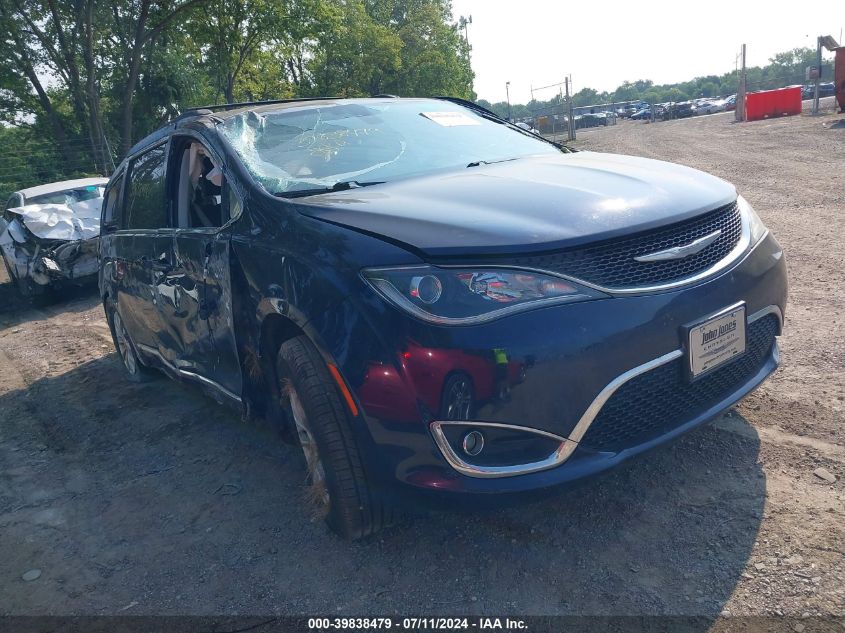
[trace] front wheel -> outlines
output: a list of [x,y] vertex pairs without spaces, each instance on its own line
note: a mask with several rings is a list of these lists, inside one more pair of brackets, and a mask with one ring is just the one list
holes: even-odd
[[337,387],[322,357],[306,337],[301,336],[282,343],[277,358],[277,372],[282,403],[292,419],[298,440],[306,461],[311,501],[333,531],[348,539],[357,539],[370,535],[393,521],[393,513],[386,501],[371,485],[353,434],[350,419]]

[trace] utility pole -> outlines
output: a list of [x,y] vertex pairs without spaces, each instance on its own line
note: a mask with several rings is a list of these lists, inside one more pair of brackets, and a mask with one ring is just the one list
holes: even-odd
[[[530,86],[531,96],[530,108],[532,120],[532,127],[537,128],[537,111],[534,102],[534,93],[533,84]],[[553,120],[553,136],[554,134],[554,118]]]
[[739,84],[736,99],[735,116],[735,120],[740,122],[745,120],[745,99],[747,87],[746,78],[747,80],[746,65],[746,44],[742,44],[741,51],[741,73],[739,79]]
[[816,64],[817,70],[814,87],[814,97],[812,109],[812,115],[819,115],[819,101],[820,97],[819,95],[822,67],[822,36],[817,37],[817,57]]
[[506,85],[506,90],[508,109],[508,121],[512,123],[512,111],[509,94],[509,87],[511,82],[507,80]]
[[568,140],[572,141],[576,140],[576,135],[574,123],[572,98],[571,100],[570,92],[571,76],[565,77],[566,100],[568,107]]

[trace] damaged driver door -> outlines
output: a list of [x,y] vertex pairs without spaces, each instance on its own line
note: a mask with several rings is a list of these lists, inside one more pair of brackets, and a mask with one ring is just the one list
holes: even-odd
[[241,376],[231,311],[231,283],[229,271],[229,238],[226,233],[201,230],[177,230],[174,236],[174,254],[173,267],[167,274],[173,300],[167,303],[169,314],[165,317],[173,324],[179,340],[176,362],[181,374],[216,387],[227,396],[238,399],[241,392]]
[[178,173],[171,191],[173,229],[171,255],[166,274],[162,275],[159,284],[167,300],[160,302],[163,320],[167,323],[174,338],[173,347],[166,352],[182,376],[203,383],[235,401],[239,400],[242,388],[240,365],[233,323],[230,269],[230,221],[241,208],[230,204],[228,186],[224,181],[220,163],[198,137],[174,137],[171,146],[171,170]]

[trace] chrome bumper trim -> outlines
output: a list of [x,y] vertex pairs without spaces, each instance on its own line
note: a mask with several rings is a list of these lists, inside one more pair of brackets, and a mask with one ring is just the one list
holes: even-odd
[[[615,378],[598,394],[587,408],[567,438],[544,431],[528,427],[499,423],[468,421],[436,421],[431,423],[430,427],[436,443],[449,464],[457,471],[472,477],[483,478],[503,477],[521,475],[557,467],[569,459],[605,404],[620,387],[638,376],[679,358],[683,356],[683,349],[677,349],[629,370]],[[541,461],[526,464],[498,467],[474,465],[462,459],[452,448],[445,436],[441,427],[446,425],[457,425],[471,427],[497,427],[538,434],[560,441],[560,445],[556,451]],[[746,322],[750,324],[772,313],[779,319],[779,335],[783,325],[783,313],[777,305],[770,305],[746,317]],[[775,341],[775,357],[779,362],[779,349]]]
[[[582,416],[568,437],[570,441],[579,443],[583,438],[604,405],[615,392],[623,385],[634,378],[640,375],[679,358],[683,356],[683,349],[678,349],[632,369],[620,375],[605,387],[594,400]],[[750,324],[770,314],[776,315],[779,321],[779,334],[782,329],[783,317],[781,309],[777,305],[772,305],[746,316],[746,323]]]
[[623,385],[638,376],[683,356],[682,350],[678,349],[625,372],[609,383],[596,397],[583,414],[567,439],[579,443],[603,407],[613,394]]
[[[532,428],[501,423],[462,421],[434,421],[429,425],[435,441],[448,463],[457,471],[468,476],[478,478],[495,478],[512,476],[531,473],[556,467],[568,459],[577,446],[577,443],[551,433]],[[461,458],[454,450],[447,439],[443,431],[443,426],[462,426],[482,429],[486,427],[501,428],[543,436],[560,442],[558,448],[547,457],[537,462],[508,466],[484,466],[470,463]]]
[[779,336],[782,332],[784,318],[782,310],[777,305],[770,305],[748,316],[747,317],[747,323],[750,324],[770,314],[774,314],[778,319],[779,324],[778,331]]

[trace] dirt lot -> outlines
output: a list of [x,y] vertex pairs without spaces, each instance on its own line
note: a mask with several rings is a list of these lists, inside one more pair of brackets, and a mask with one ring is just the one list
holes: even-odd
[[[659,124],[632,123],[580,133],[579,147],[669,159],[706,170],[733,181],[780,239],[787,252],[792,286],[780,372],[733,412],[681,440],[577,488],[527,506],[480,514],[429,514],[355,545],[337,540],[304,509],[300,457],[267,429],[245,423],[192,387],[163,380],[139,386],[125,382],[94,292],[79,293],[52,307],[37,310],[17,301],[9,283],[0,290],[0,614],[389,614],[393,613],[650,614],[845,614],[845,239],[845,116],[802,117],[736,125],[728,114]],[[838,478],[831,484],[813,474],[820,466]],[[21,576],[36,568],[41,576],[28,582]]]

